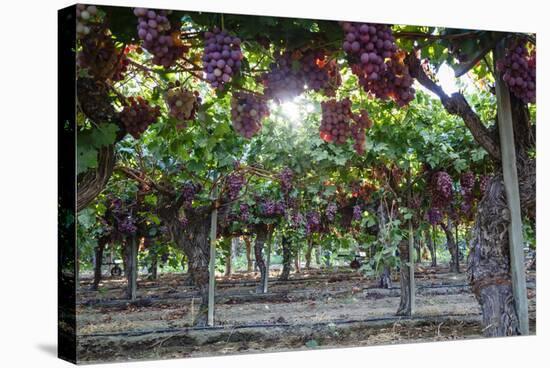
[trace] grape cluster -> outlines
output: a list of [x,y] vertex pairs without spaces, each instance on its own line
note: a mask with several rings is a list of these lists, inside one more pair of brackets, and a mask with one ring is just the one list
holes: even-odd
[[127,132],[137,139],[138,139],[143,132],[145,132],[149,125],[153,124],[156,121],[160,114],[160,108],[157,106],[152,108],[147,101],[141,97],[134,98],[133,96],[128,99],[129,105],[125,106],[120,113],[120,118]]
[[290,217],[290,224],[293,229],[297,229],[304,225],[304,217],[301,212],[297,211],[294,211]]
[[305,52],[300,62],[304,81],[307,87],[308,88],[316,92],[322,91],[325,96],[334,97],[336,91],[341,84],[342,80],[336,60],[329,60],[325,50],[321,49],[310,49]]
[[228,175],[226,181],[228,196],[229,201],[232,201],[236,199],[245,183],[245,176],[241,173],[233,173]]
[[450,203],[452,199],[453,194],[452,189],[452,180],[449,174],[443,171],[438,171],[432,175],[430,185],[430,189],[432,200],[432,206],[436,208],[443,208],[447,207]]
[[194,119],[196,113],[201,103],[201,99],[197,91],[193,92],[186,89],[180,85],[179,80],[175,84],[171,84],[165,95],[165,100],[169,108],[169,115],[179,121],[178,128],[185,128],[185,122]]
[[367,93],[371,93],[378,98],[384,100],[391,98],[400,106],[406,106],[414,97],[413,80],[409,73],[408,66],[404,63],[405,53],[399,52],[390,26],[381,24],[344,22],[340,23],[345,33],[345,38],[343,46],[353,73],[358,77],[359,83]]
[[272,217],[277,216],[284,215],[286,211],[286,207],[283,201],[274,201],[270,199],[264,198],[261,202],[260,206],[262,214],[267,217]]
[[338,209],[337,205],[334,203],[332,202],[328,204],[326,209],[325,211],[325,215],[328,221],[330,222],[334,221],[334,219]]
[[360,221],[362,217],[362,210],[360,206],[358,205],[354,205],[353,207],[352,220],[355,221]]
[[322,111],[322,117],[320,127],[320,136],[323,140],[337,144],[344,144],[350,136],[351,132],[350,122],[353,116],[351,109],[351,100],[346,98],[340,101],[332,99],[321,103]]
[[241,43],[240,38],[231,36],[227,31],[214,27],[211,31],[205,32],[204,37],[205,49],[202,57],[204,74],[206,79],[214,89],[223,90],[226,84],[230,83],[233,75],[235,75],[239,72],[243,55],[240,47]]
[[87,69],[88,74],[92,76],[97,80],[103,81],[109,79],[116,81],[121,80],[129,62],[126,55],[127,51],[126,49],[119,53],[116,47],[112,36],[102,25],[93,25],[89,34],[82,37],[80,41],[81,48],[77,56],[77,61],[78,67]]
[[502,78],[506,83],[513,94],[525,103],[536,103],[536,52],[528,52],[525,41],[516,41],[513,46],[507,49],[503,59],[497,61],[497,70],[502,73]]
[[351,124],[351,135],[354,140],[353,146],[357,154],[361,155],[365,152],[366,134],[366,130],[372,126],[372,122],[369,116],[367,111],[363,109],[359,115],[355,115],[354,118],[355,124]]
[[315,232],[319,232],[321,227],[320,214],[316,211],[311,211],[306,214],[306,234],[311,234]]
[[136,221],[132,214],[131,208],[133,203],[126,202],[119,198],[112,198],[109,203],[108,210],[106,215],[112,217],[116,226],[117,231],[125,235],[131,235],[136,233],[138,229],[136,223]]
[[286,51],[276,55],[275,60],[270,66],[269,72],[263,74],[260,78],[264,87],[264,94],[266,98],[271,99],[279,103],[290,100],[303,93],[305,84],[300,62],[300,52],[294,52]]
[[179,30],[173,28],[168,18],[169,11],[163,10],[155,10],[144,8],[134,8],[134,14],[138,19],[138,24],[137,29],[139,38],[143,41],[143,47],[153,55],[152,63],[163,66],[167,68],[173,65],[177,59],[181,57],[189,49],[181,42]]
[[478,178],[479,182],[479,188],[480,196],[483,197],[488,187],[489,183],[491,179],[491,176],[487,175],[483,175]]
[[232,124],[237,133],[246,138],[250,138],[256,134],[262,127],[261,120],[269,115],[269,111],[265,99],[260,96],[253,94],[239,91],[234,93],[231,102],[231,116]]
[[247,223],[250,217],[250,209],[248,204],[243,203],[239,205],[240,216],[239,217],[241,221]]
[[188,209],[192,207],[192,203],[198,191],[198,187],[196,185],[191,182],[186,182],[183,186],[182,191],[183,207],[187,209]]
[[129,216],[125,217],[119,222],[118,227],[118,231],[125,234],[135,234],[137,231],[137,227],[135,223],[135,221],[132,216]]
[[435,225],[439,224],[442,220],[443,219],[443,215],[439,208],[431,208],[427,211],[426,215],[427,219],[430,224]]
[[293,171],[290,168],[286,167],[278,174],[278,178],[280,182],[282,192],[286,194],[288,194],[292,188]]
[[96,20],[97,16],[97,7],[93,5],[77,4],[76,7],[76,31],[77,37],[81,37],[90,34],[92,29],[89,25],[92,21]]

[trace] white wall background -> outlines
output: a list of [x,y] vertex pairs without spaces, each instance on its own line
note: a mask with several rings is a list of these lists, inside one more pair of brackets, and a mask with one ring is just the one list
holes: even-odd
[[[0,6],[0,102],[0,230],[0,365],[4,367],[64,367],[70,365],[56,358],[56,180],[56,77],[57,9],[72,4],[67,1],[8,1]],[[238,367],[313,366],[319,367],[350,366],[464,367],[535,367],[547,364],[549,344],[548,307],[548,231],[545,227],[548,211],[548,178],[546,165],[548,161],[548,111],[544,103],[548,101],[548,77],[549,13],[544,1],[408,1],[404,0],[364,1],[343,0],[302,2],[294,0],[249,1],[241,0],[221,1],[207,0],[135,1],[97,1],[104,4],[215,11],[314,18],[357,20],[398,23],[537,32],[539,66],[538,127],[539,196],[538,201],[538,321],[538,336],[458,342],[445,342],[362,348],[194,359],[116,364],[109,366],[154,367]]]

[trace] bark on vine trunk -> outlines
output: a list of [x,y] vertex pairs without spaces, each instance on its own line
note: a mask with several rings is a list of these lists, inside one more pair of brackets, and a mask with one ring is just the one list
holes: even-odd
[[251,254],[252,249],[251,244],[250,238],[248,237],[244,237],[244,241],[246,246],[246,250],[247,266],[247,272],[252,272],[253,270],[253,262]]
[[392,286],[391,273],[389,266],[384,266],[384,267],[380,276],[379,283],[379,287],[382,288],[391,288]]
[[298,250],[297,248],[294,260],[295,273],[300,273],[301,271],[301,261],[300,257],[301,257],[299,248]]
[[400,303],[396,315],[407,316],[411,314],[411,307],[410,300],[411,292],[410,287],[409,260],[409,256],[408,241],[400,241],[399,248],[399,255],[401,263],[400,268]]
[[255,254],[256,264],[260,271],[260,283],[256,289],[257,293],[264,293],[264,286],[268,277],[267,272],[266,265],[265,261],[263,257],[263,250],[266,240],[267,240],[268,230],[266,225],[260,224],[255,227],[256,237],[254,248]]
[[450,272],[455,273],[460,273],[459,266],[459,258],[457,244],[455,241],[453,233],[453,227],[452,222],[449,218],[447,224],[441,223],[440,225],[445,233],[447,242],[447,247],[451,256],[451,259],[449,264],[449,268]]
[[93,290],[97,290],[102,277],[102,271],[103,257],[104,249],[106,244],[106,240],[100,239],[99,238],[97,247],[95,249],[95,253],[94,276],[94,280],[91,289]]
[[427,247],[430,253],[431,263],[432,268],[437,266],[437,256],[436,252],[435,243],[433,242],[433,238],[431,233],[429,229],[425,230],[425,238]]
[[307,250],[305,256],[306,261],[305,266],[306,269],[309,270],[311,269],[311,263],[313,247],[313,242],[311,238],[309,239],[308,240],[308,245]]
[[154,280],[156,280],[158,276],[158,255],[156,252],[152,255],[151,266],[151,278]]
[[288,280],[289,279],[291,264],[291,260],[292,256],[290,240],[287,235],[283,235],[281,241],[282,250],[283,256],[283,267],[280,277],[279,275],[279,280],[284,281]]
[[98,155],[97,168],[89,170],[80,176],[77,186],[77,212],[81,210],[91,203],[104,188],[112,174],[115,163],[115,156],[114,145],[108,145],[99,149]]
[[322,267],[322,250],[321,245],[317,245],[315,254],[315,258],[317,266],[320,268]]

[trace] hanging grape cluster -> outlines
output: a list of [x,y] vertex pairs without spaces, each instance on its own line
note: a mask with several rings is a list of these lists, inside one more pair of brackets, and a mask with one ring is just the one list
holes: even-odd
[[122,79],[129,63],[127,56],[129,49],[125,48],[124,50],[118,51],[113,38],[109,31],[103,25],[93,25],[89,34],[82,37],[80,41],[81,47],[77,55],[77,64],[79,68],[86,69],[88,74],[101,81],[108,80],[117,81]]
[[507,48],[506,52],[503,58],[497,61],[497,70],[502,73],[502,78],[506,83],[513,94],[525,103],[536,103],[536,51],[529,53],[526,46],[526,41],[521,40],[516,42],[511,47]]
[[325,211],[325,215],[328,221],[330,222],[334,221],[338,209],[337,205],[334,202],[330,202],[327,206],[326,210]]
[[320,214],[316,211],[309,211],[306,215],[306,233],[307,235],[311,234],[315,232],[319,232],[321,228]]
[[292,187],[293,172],[291,168],[286,167],[278,174],[278,178],[280,182],[282,193],[287,194],[291,191]]
[[384,100],[391,98],[400,106],[406,106],[414,97],[413,80],[409,73],[408,66],[404,63],[405,53],[399,52],[390,26],[381,24],[367,23],[358,23],[342,22],[341,25],[345,33],[343,46],[353,73],[358,77],[359,83],[367,93],[372,93],[375,97]]
[[489,175],[482,175],[478,177],[479,185],[479,189],[480,197],[483,197],[488,187],[490,181],[492,177]]
[[82,37],[91,33],[92,29],[89,24],[97,20],[97,7],[93,5],[77,4],[76,7],[76,34],[78,38]]
[[471,212],[473,207],[474,195],[475,179],[475,175],[470,171],[469,171],[462,174],[460,178],[461,193],[462,197],[462,202],[460,206],[461,211],[469,218],[471,216]]
[[284,215],[286,211],[286,207],[283,201],[275,201],[267,198],[263,198],[260,203],[260,207],[262,215],[266,217],[271,217],[280,216]]
[[240,38],[231,36],[227,31],[215,27],[210,31],[205,32],[204,39],[205,49],[202,57],[203,65],[203,69],[206,79],[214,89],[223,90],[226,84],[230,83],[234,75],[239,73],[243,56],[240,46],[241,42]]
[[128,99],[129,104],[123,108],[120,114],[120,118],[127,132],[135,138],[138,139],[142,133],[146,131],[149,125],[155,123],[160,114],[160,109],[158,106],[154,107],[150,106],[147,100],[140,97],[135,98],[130,96]]
[[227,190],[227,194],[229,201],[235,200],[238,196],[246,181],[245,177],[242,173],[236,172],[238,173],[233,173],[227,176],[226,182]]
[[143,48],[150,52],[153,56],[152,62],[157,65],[161,65],[167,68],[171,67],[184,53],[188,51],[188,47],[181,42],[179,30],[172,26],[168,18],[170,11],[162,10],[156,10],[144,8],[134,8],[134,14],[138,19],[138,24],[137,29],[139,38],[143,41]]
[[353,207],[352,220],[355,221],[360,221],[362,217],[362,211],[361,206],[357,205],[354,205]]
[[354,115],[354,121],[355,123],[351,125],[351,135],[354,141],[353,146],[356,152],[360,155],[364,154],[365,150],[366,136],[366,130],[372,126],[372,122],[369,116],[367,110],[361,110],[359,115]]
[[322,111],[322,117],[320,127],[320,137],[325,141],[337,144],[344,144],[350,136],[351,132],[351,128],[350,123],[353,116],[351,109],[351,100],[346,98],[340,101],[332,99],[321,103]]
[[452,180],[451,176],[447,173],[443,171],[438,171],[433,174],[431,179],[430,186],[430,190],[432,201],[432,205],[433,207],[442,209],[448,207],[452,200],[453,196]]
[[265,99],[252,93],[242,92],[235,92],[232,97],[231,104],[231,118],[233,127],[237,133],[246,138],[250,138],[256,134],[262,127],[261,120],[269,115],[269,111]]
[[440,223],[443,219],[443,215],[440,209],[436,208],[431,208],[427,211],[426,216],[426,218],[429,223],[433,225],[436,225]]
[[240,211],[239,218],[241,222],[247,223],[250,217],[250,208],[248,204],[242,203],[239,206],[239,213]]
[[132,210],[132,203],[124,201],[120,198],[113,198],[109,201],[106,217],[111,217],[116,225],[116,230],[123,235],[132,235],[136,233],[138,229],[136,220],[133,215]]
[[307,88],[317,92],[321,92],[326,96],[333,97],[341,84],[342,80],[338,66],[335,59],[331,60],[324,49],[310,49],[305,52],[300,62],[304,80]]
[[296,210],[295,212],[294,210],[290,217],[290,225],[293,229],[297,229],[301,228],[304,224],[304,217],[301,212]]
[[193,92],[181,86],[179,80],[174,83],[170,83],[168,89],[165,94],[165,100],[169,108],[169,116],[170,116],[178,120],[177,128],[182,129],[186,127],[186,122],[194,119],[201,102],[201,99],[197,91]]
[[276,55],[275,60],[270,66],[269,72],[263,74],[261,78],[264,88],[264,94],[267,98],[275,101],[279,103],[293,99],[304,92],[304,79],[299,60],[300,55],[298,52],[294,53],[286,51]]
[[187,182],[183,185],[181,194],[183,202],[183,204],[182,202],[183,208],[188,209],[192,207],[192,203],[197,193],[200,192],[200,186],[195,184],[191,182]]

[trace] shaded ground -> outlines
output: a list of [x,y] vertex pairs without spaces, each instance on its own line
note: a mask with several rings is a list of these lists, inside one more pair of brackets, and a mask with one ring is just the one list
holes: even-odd
[[[77,314],[79,359],[85,361],[172,358],[176,357],[275,351],[298,349],[371,345],[410,342],[418,342],[481,337],[480,310],[463,274],[449,274],[444,268],[435,269],[418,269],[415,318],[398,318],[394,315],[399,303],[399,288],[381,289],[376,287],[376,280],[368,279],[346,269],[317,270],[295,274],[290,282],[271,282],[268,295],[255,294],[256,274],[241,274],[218,279],[216,299],[215,328],[191,328],[199,301],[194,288],[183,286],[184,275],[178,274],[162,275],[159,280],[138,282],[138,302],[132,303],[124,299],[124,280],[120,278],[107,279],[97,291],[89,291],[88,280],[83,280],[79,289]],[[528,273],[529,307],[534,332],[535,305],[534,272]]]

